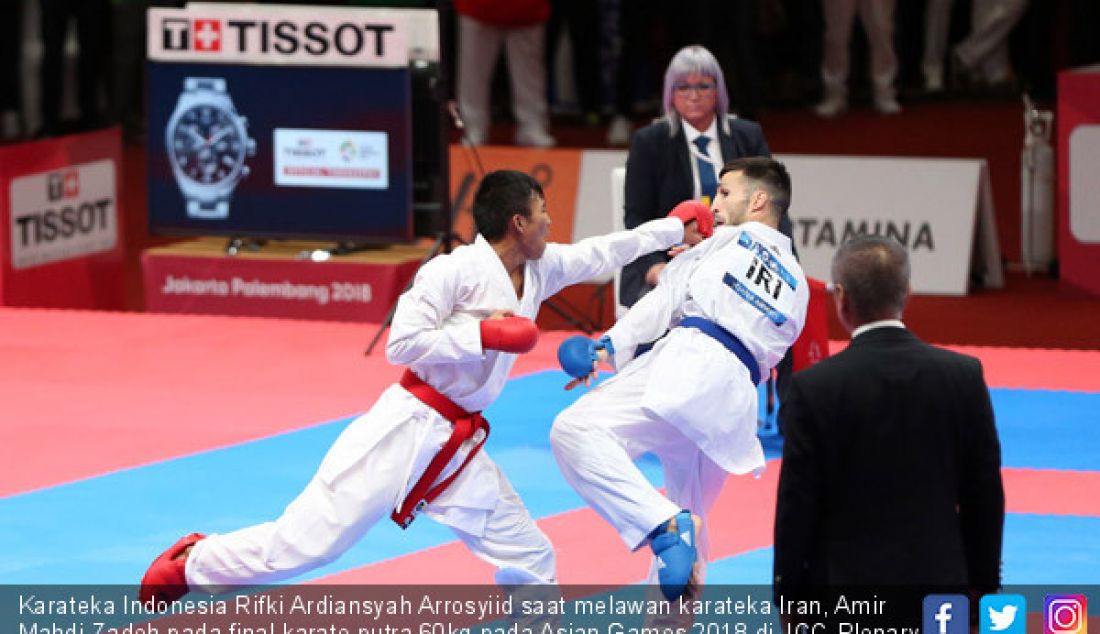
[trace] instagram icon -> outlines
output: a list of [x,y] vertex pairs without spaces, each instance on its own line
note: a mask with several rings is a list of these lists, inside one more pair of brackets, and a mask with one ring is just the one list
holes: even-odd
[[1046,595],[1044,602],[1044,634],[1087,634],[1087,603],[1085,595]]

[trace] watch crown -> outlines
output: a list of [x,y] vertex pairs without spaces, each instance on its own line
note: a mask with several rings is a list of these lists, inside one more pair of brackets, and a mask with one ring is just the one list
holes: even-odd
[[246,165],[247,166],[242,166],[240,174],[242,178],[249,176],[250,172],[250,168]]
[[252,138],[248,138],[246,144],[246,151],[248,156],[254,156],[256,152],[256,141]]

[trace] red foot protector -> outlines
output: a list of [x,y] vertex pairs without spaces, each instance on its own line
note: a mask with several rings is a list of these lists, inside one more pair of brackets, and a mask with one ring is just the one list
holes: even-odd
[[183,551],[205,537],[203,534],[193,533],[182,538],[155,559],[143,577],[139,591],[139,601],[146,606],[155,605],[165,602],[169,603],[177,600],[189,592],[184,573],[186,558],[179,557]]

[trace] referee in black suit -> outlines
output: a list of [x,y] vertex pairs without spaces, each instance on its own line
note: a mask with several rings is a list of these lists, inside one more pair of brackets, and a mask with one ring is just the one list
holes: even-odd
[[918,588],[952,589],[977,595],[999,587],[1004,508],[999,442],[987,386],[978,359],[925,344],[900,322],[909,292],[910,267],[906,250],[894,240],[863,236],[841,246],[833,260],[834,297],[840,322],[853,336],[847,349],[795,375],[780,413],[785,434],[775,522],[774,581],[776,594],[792,596],[811,587]]

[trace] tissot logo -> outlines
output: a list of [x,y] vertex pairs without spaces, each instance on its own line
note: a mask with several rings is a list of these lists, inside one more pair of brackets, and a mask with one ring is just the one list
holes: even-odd
[[154,9],[149,13],[150,27],[161,29],[161,38],[150,38],[150,59],[156,61],[242,62],[268,65],[274,57],[279,63],[300,64],[328,63],[377,67],[404,67],[408,61],[407,27],[404,18],[383,14],[354,11],[281,11],[267,19],[257,18],[255,12],[234,8],[220,8],[211,5],[202,7],[202,13],[173,9]]
[[167,18],[162,20],[162,28],[163,46],[165,50],[185,51],[190,50],[208,52],[220,52],[222,40],[222,24],[220,20],[208,19],[193,19]]
[[311,139],[305,138],[299,140],[297,145],[284,148],[285,153],[289,156],[304,158],[323,158],[326,151],[324,147],[316,147]]
[[194,34],[195,50],[202,51],[217,52],[221,50],[222,35],[221,34],[221,22],[216,20],[200,19],[194,20]]
[[163,46],[165,50],[209,52],[222,52],[223,30],[233,35],[238,53],[254,53],[292,55],[300,52],[313,56],[322,56],[332,51],[340,55],[352,57],[362,55],[384,57],[394,29],[394,25],[342,23],[332,26],[319,22],[298,23],[290,21],[242,20],[187,19],[167,18],[162,20]]
[[78,196],[80,192],[79,179],[79,173],[75,170],[69,170],[64,174],[63,179],[64,186],[63,195],[66,198],[70,198]]
[[167,18],[162,20],[162,46],[165,50],[176,51],[188,50],[190,48],[189,43],[190,20],[181,18]]
[[79,175],[76,170],[65,170],[67,171],[49,174],[47,178],[47,200],[54,201],[64,198],[72,198],[78,196],[80,192],[80,184]]
[[109,158],[53,171],[22,176],[13,180],[11,186],[10,249],[12,268],[23,269],[113,249],[118,243],[115,166]]

